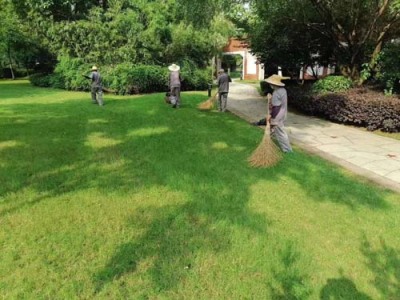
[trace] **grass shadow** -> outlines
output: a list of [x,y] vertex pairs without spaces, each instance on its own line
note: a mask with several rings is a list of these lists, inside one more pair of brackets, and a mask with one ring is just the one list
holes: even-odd
[[338,167],[315,156],[308,156],[306,160],[301,150],[298,150],[286,156],[283,162],[280,166],[281,173],[295,181],[302,187],[303,191],[307,194],[309,199],[319,202],[331,202],[346,206],[353,210],[366,206],[372,209],[389,209],[390,205],[384,200],[385,196],[390,194],[390,192],[377,189],[374,186],[365,184],[362,181],[352,180]]
[[373,273],[375,277],[372,282],[377,290],[379,291],[383,299],[399,299],[400,295],[400,251],[397,249],[388,245],[386,241],[381,237],[379,245],[373,246],[367,239],[365,235],[361,247],[361,252],[365,257],[367,266]]
[[323,288],[320,293],[320,300],[337,300],[341,299],[364,300],[371,300],[373,299],[366,294],[359,291],[353,281],[345,277],[341,276],[342,277],[332,279],[328,279],[326,284]]
[[[260,141],[263,134],[256,130],[251,130],[245,122],[239,122],[229,114],[201,114],[194,108],[207,97],[193,94],[187,101],[183,95],[183,107],[177,111],[164,104],[163,94],[149,96],[123,99],[108,97],[104,108],[91,105],[89,97],[54,103],[1,103],[0,110],[4,112],[0,118],[1,141],[14,141],[14,146],[0,150],[0,154],[3,158],[1,168],[0,207],[2,216],[9,215],[56,197],[93,189],[107,195],[115,191],[125,195],[139,194],[145,190],[160,186],[181,194],[181,203],[167,203],[159,207],[148,207],[129,217],[126,221],[126,231],[131,234],[118,244],[106,263],[93,273],[92,279],[97,293],[102,293],[105,287],[122,277],[144,269],[158,291],[164,291],[172,289],[182,282],[190,269],[194,268],[197,255],[202,252],[223,253],[230,249],[232,232],[219,224],[228,224],[230,228],[240,227],[254,235],[268,234],[269,220],[263,215],[249,209],[250,187],[261,178],[278,185],[285,176],[300,186],[312,201],[325,201],[345,205],[352,209],[363,206],[379,209],[386,208],[385,193],[351,180],[319,159],[306,156],[300,152],[286,157],[277,167],[269,169],[251,169],[247,163],[247,158]],[[304,283],[308,278],[296,268],[299,255],[291,245],[281,252],[281,267],[276,269],[274,275],[278,284],[270,289],[277,299],[295,296],[300,291],[306,296],[308,292]],[[27,187],[40,197],[13,202],[10,195],[19,193]],[[141,227],[138,235],[132,235],[134,225]],[[10,123],[15,118],[25,121]]]

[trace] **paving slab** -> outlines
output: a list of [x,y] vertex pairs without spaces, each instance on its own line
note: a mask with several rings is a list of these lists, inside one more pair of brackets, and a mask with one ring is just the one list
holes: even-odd
[[[286,124],[286,128],[292,143],[307,151],[320,156],[392,190],[400,193],[400,141],[385,137],[380,136],[360,129],[342,125],[323,120],[313,117],[296,114],[289,112]],[[234,81],[230,86],[230,90],[228,100],[228,110],[249,122],[255,122],[265,117],[267,110],[267,101],[259,95],[256,85],[242,84]]]

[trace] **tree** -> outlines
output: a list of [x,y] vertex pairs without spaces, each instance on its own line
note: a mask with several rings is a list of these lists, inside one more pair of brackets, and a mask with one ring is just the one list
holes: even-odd
[[199,66],[203,67],[215,51],[223,46],[232,32],[233,25],[221,14],[221,3],[210,1],[210,7],[197,9],[209,11],[210,15],[203,19],[189,17],[189,13],[195,14],[185,6],[190,4],[184,0],[145,0],[141,1],[127,0],[89,1],[55,0],[27,1],[15,0],[14,5],[15,9],[36,30],[35,34],[41,37],[44,44],[54,53],[83,59],[87,62],[95,62],[101,64],[118,64],[124,62],[162,65],[180,59],[189,59]]
[[9,1],[0,0],[0,6],[3,8],[0,12],[0,58],[3,65],[4,61],[8,65],[12,79],[16,78],[15,77],[13,65],[17,64],[22,65],[27,68],[32,68],[34,63],[35,58],[41,50],[36,40],[30,35],[29,30],[19,19],[15,13]]
[[[359,79],[361,65],[364,61],[366,56],[370,56],[370,68],[375,71],[376,65],[377,57],[385,44],[393,38],[399,36],[400,32],[396,26],[400,21],[400,0],[339,0],[333,1],[311,0],[310,1],[324,22],[317,26],[321,33],[335,41],[337,58],[340,55],[346,56],[347,60],[342,62],[341,68],[343,73],[354,80]],[[372,46],[373,52],[368,54],[369,46]]]
[[269,1],[255,0],[255,6],[259,19],[253,24],[255,34],[251,36],[251,43],[253,48],[266,58],[280,58],[275,54],[282,53],[281,60],[286,61],[291,65],[302,62],[309,62],[317,57],[319,62],[327,63],[333,60],[338,64],[343,74],[354,80],[359,80],[361,65],[369,60],[372,69],[376,67],[376,58],[385,44],[392,39],[399,36],[400,8],[400,0],[293,0],[283,1],[273,0]]
[[[332,44],[330,40],[319,34],[319,32],[310,28],[310,24],[317,22],[311,6],[306,0],[291,0],[285,1],[275,0],[271,0],[267,2],[261,1],[254,1],[253,11],[258,15],[251,23],[252,29],[250,32],[249,37],[252,50],[263,62],[269,65],[280,66],[284,67],[289,72],[297,73],[301,66],[306,65],[313,65],[317,60],[322,64],[327,64],[331,63],[332,57]],[[293,7],[297,7],[294,11]]]

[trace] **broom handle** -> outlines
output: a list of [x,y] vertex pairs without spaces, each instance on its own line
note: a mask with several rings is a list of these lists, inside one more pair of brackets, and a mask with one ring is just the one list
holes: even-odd
[[270,101],[268,97],[268,93],[267,96],[267,108],[266,121],[265,134],[269,134],[270,130],[270,122],[268,121],[269,115],[269,111]]

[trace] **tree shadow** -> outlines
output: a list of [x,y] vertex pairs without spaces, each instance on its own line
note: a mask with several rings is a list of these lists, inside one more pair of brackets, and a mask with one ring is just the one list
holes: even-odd
[[331,202],[346,206],[354,210],[361,206],[365,206],[374,209],[389,209],[390,205],[384,200],[385,196],[391,193],[388,191],[380,190],[371,185],[367,185],[360,181],[351,179],[340,170],[340,168],[315,156],[309,156],[305,160],[303,154],[299,150],[294,153],[286,156],[280,167],[280,173],[285,176],[289,177],[303,187],[303,191],[309,196],[309,199],[319,202]]
[[[261,138],[260,132],[249,128],[245,122],[234,122],[229,114],[201,114],[194,108],[206,97],[195,96],[179,110],[174,110],[163,104],[163,94],[158,99],[148,97],[125,100],[107,98],[105,108],[91,105],[88,98],[47,104],[32,103],[22,104],[7,104],[7,115],[4,119],[0,118],[0,129],[3,141],[16,141],[12,148],[0,149],[0,155],[8,159],[2,166],[0,196],[5,199],[1,215],[9,214],[58,196],[90,189],[106,194],[116,190],[122,194],[133,195],[146,189],[162,186],[185,195],[185,203],[158,207],[149,207],[125,221],[127,229],[142,223],[141,235],[129,238],[115,247],[115,251],[104,267],[94,274],[92,279],[98,294],[107,285],[120,277],[134,272],[147,261],[151,262],[146,268],[157,290],[168,290],[176,287],[192,267],[198,252],[203,251],[214,253],[228,251],[231,246],[230,232],[223,231],[216,225],[222,222],[243,228],[254,234],[265,234],[270,224],[264,215],[252,211],[248,206],[251,186],[261,178],[278,183],[285,175],[298,183],[312,201],[328,201],[348,206],[353,209],[362,206],[381,209],[386,207],[383,193],[350,180],[335,169],[330,169],[319,159],[306,157],[299,152],[287,157],[276,167],[269,169],[250,169],[246,160]],[[299,255],[289,246],[281,252],[283,270],[277,267],[274,275],[281,288],[272,291],[277,299],[294,296],[301,292],[308,295],[303,283],[307,277],[295,268]],[[23,199],[12,204],[9,195],[17,193],[28,187],[38,193],[38,199]],[[16,116],[25,122],[8,124],[9,116]]]
[[347,299],[356,300],[371,300],[373,299],[366,294],[359,291],[353,281],[347,278],[342,275],[341,277],[332,279],[328,279],[327,282],[323,288],[320,293],[320,300],[343,300]]
[[[148,208],[145,212],[131,217],[127,224],[128,228],[139,223],[143,224],[144,234],[136,239],[118,246],[116,251],[105,267],[95,275],[93,279],[96,287],[96,291],[100,292],[104,285],[117,279],[124,275],[135,272],[140,264],[150,260],[147,271],[158,291],[164,291],[174,288],[192,269],[197,267],[195,263],[196,253],[202,251],[217,253],[230,247],[229,232],[223,232],[212,225],[216,221],[211,218],[200,218],[198,214],[190,214],[188,205],[182,206],[171,206],[163,207],[161,215],[159,208]],[[144,220],[152,220],[147,222]]]
[[364,240],[361,246],[361,251],[367,260],[366,263],[368,267],[373,273],[375,277],[372,282],[376,288],[381,294],[383,299],[400,299],[400,251],[393,247],[389,246],[383,238],[380,238],[380,246],[373,246],[364,235]]
[[277,266],[273,268],[272,272],[273,276],[273,281],[268,284],[271,294],[271,299],[275,300],[308,299],[312,292],[310,281],[310,277],[306,272],[300,263],[302,260],[301,253],[295,249],[295,245],[291,242],[283,242],[281,246],[282,248],[278,250],[279,260],[276,262]]

